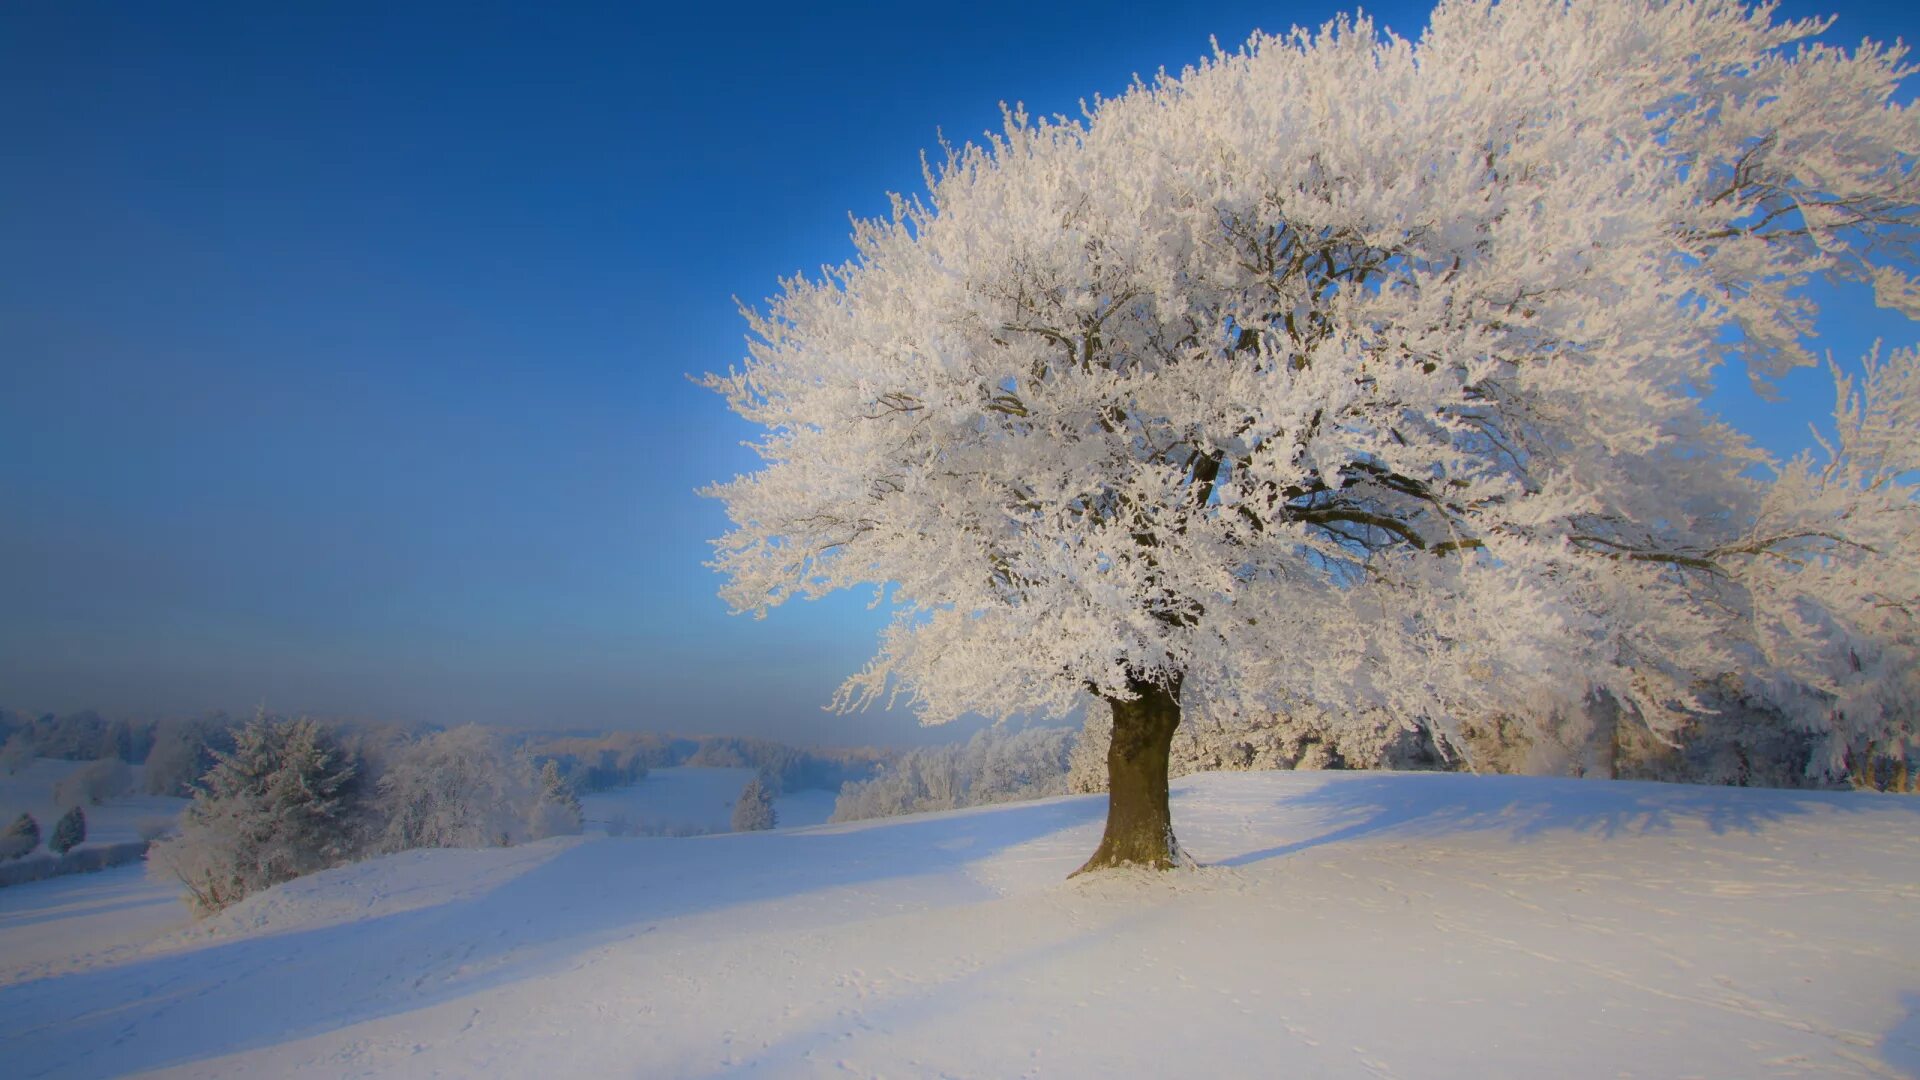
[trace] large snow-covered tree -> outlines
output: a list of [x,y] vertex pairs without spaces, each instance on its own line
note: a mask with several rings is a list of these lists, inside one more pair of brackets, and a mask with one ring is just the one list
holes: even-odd
[[1421,718],[1444,741],[1460,718],[1503,712],[1541,723],[1603,694],[1654,729],[1679,723],[1707,680],[1733,677],[1815,725],[1885,742],[1911,721],[1916,584],[1912,353],[1897,353],[1856,389],[1854,441],[1755,481],[1765,456],[1701,405],[1716,367],[1733,363],[1762,383],[1812,361],[1815,280],[1851,280],[1920,315],[1913,259],[1920,115],[1893,102],[1904,54],[1868,43],[1850,52],[1807,42],[1825,26],[1722,0],[1510,0],[1442,3],[1416,43],[1355,19],[1253,41],[1063,119],[1009,112],[1003,131],[928,170],[928,192],[854,228],[855,257],[747,312],[754,338],[743,368],[708,380],[741,416],[765,428],[759,470],[715,487],[735,526],[716,546],[726,599],[743,611],[865,583],[897,609],[876,659],[841,690],[841,707],[902,695],[927,719],[1069,710],[1090,693],[1112,710],[1108,828],[1089,866],[1172,863],[1166,748],[1184,710],[1220,715],[1309,703]]

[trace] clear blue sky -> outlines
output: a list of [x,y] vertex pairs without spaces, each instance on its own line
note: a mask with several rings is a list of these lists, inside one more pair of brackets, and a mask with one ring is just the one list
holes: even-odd
[[[693,489],[751,467],[743,426],[686,377],[737,362],[744,334],[730,297],[766,297],[779,276],[847,257],[847,213],[880,214],[886,191],[918,188],[920,151],[994,127],[1002,99],[1050,113],[1206,52],[1209,34],[1235,45],[1253,29],[1324,22],[1342,3],[852,5],[228,4],[29,2],[0,12],[0,705],[35,711],[96,707],[116,716],[252,709],[382,717],[739,732],[824,742],[919,741],[908,715],[824,716],[818,706],[870,653],[882,617],[857,596],[778,610],[767,622],[727,616],[703,562],[725,519]],[[1839,12],[1834,39],[1915,37],[1920,18],[1856,0],[1791,4],[1789,13]],[[1735,394],[1729,406],[1781,450],[1803,443],[1806,411],[1760,408]],[[1857,304],[1837,352],[1901,323]],[[1417,32],[1427,5],[1372,5],[1397,30]],[[1826,407],[1820,378],[1789,384]]]

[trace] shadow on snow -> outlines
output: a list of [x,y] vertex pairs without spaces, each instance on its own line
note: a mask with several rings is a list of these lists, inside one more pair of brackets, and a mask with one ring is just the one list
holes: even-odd
[[[990,899],[998,895],[965,875],[967,864],[1065,830],[1098,826],[1106,800],[1091,796],[901,820],[689,839],[602,839],[572,844],[485,893],[379,917],[239,939],[0,988],[0,1041],[6,1044],[10,1075],[95,1077],[186,1064],[316,1036],[361,1022],[405,1014],[505,984],[569,969],[594,947],[646,934],[663,921],[889,880],[901,885],[890,895],[841,894],[807,914],[828,923],[897,910],[902,899],[932,907]],[[1424,774],[1347,774],[1316,777],[1278,799],[1254,782],[1216,774],[1203,787],[1185,780],[1174,789],[1176,826],[1185,801],[1224,798],[1320,819],[1328,826],[1312,837],[1215,859],[1213,865],[1242,866],[1385,833],[1412,839],[1490,832],[1520,842],[1561,830],[1607,839],[1703,827],[1714,833],[1757,832],[1792,817],[1816,813],[1879,811],[1920,814],[1920,800],[1825,792],[1756,791],[1663,784]],[[1889,1036],[1888,1058],[1906,1063],[1915,1053],[1912,1017]],[[917,877],[940,878],[936,886],[917,893],[906,882]]]
[[992,898],[995,893],[963,876],[966,864],[1028,841],[1100,820],[1105,801],[1080,797],[1027,807],[1017,814],[956,812],[916,820],[680,839],[602,839],[576,843],[482,895],[344,924],[253,936],[85,971],[0,986],[0,1033],[11,1076],[99,1077],[185,1064],[315,1036],[365,1021],[399,1015],[505,984],[571,968],[593,947],[646,934],[662,921],[849,886],[927,875],[946,875],[927,906]]
[[1328,773],[1324,783],[1281,800],[1275,805],[1290,812],[1317,811],[1333,824],[1328,830],[1296,841],[1218,859],[1212,865],[1238,867],[1389,832],[1410,839],[1490,832],[1520,843],[1554,832],[1570,832],[1600,839],[1667,834],[1683,827],[1703,827],[1713,834],[1759,833],[1769,826],[1811,814],[1880,811],[1920,815],[1920,800],[1857,792],[1733,788],[1632,781],[1609,781],[1429,773]]

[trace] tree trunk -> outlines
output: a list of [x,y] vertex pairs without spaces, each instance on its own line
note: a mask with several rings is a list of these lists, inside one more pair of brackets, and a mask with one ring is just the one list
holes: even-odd
[[1074,875],[1109,867],[1146,867],[1165,870],[1174,866],[1177,847],[1172,833],[1169,803],[1169,756],[1171,739],[1181,717],[1177,676],[1169,688],[1129,677],[1128,688],[1137,696],[1132,700],[1106,699],[1112,712],[1112,737],[1108,755],[1109,807],[1104,836],[1097,851]]

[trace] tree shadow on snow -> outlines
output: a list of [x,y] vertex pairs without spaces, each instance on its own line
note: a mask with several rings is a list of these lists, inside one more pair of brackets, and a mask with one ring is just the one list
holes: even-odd
[[1812,814],[1878,811],[1912,814],[1920,824],[1920,801],[1871,793],[1737,788],[1631,781],[1574,780],[1532,777],[1405,773],[1329,774],[1319,786],[1284,799],[1280,806],[1290,813],[1321,812],[1333,827],[1317,835],[1220,860],[1215,865],[1239,867],[1299,852],[1391,832],[1413,839],[1494,831],[1521,842],[1549,833],[1568,832],[1604,839],[1672,833],[1683,828],[1703,827],[1715,835],[1760,832],[1783,821]]
[[1883,1061],[1900,1075],[1920,1078],[1920,991],[1901,994],[1901,1005],[1906,1011],[1903,1019],[1884,1036],[1879,1048]]
[[[1066,829],[1098,824],[1106,800],[1090,797],[1035,804],[1016,814],[958,812],[888,823],[681,839],[598,839],[577,843],[482,894],[344,924],[250,936],[96,969],[0,986],[0,1032],[9,1076],[102,1077],[196,1062],[325,1034],[364,1021],[401,1015],[502,985],[578,966],[595,947],[641,936],[667,920],[892,880],[898,889],[837,892],[810,901],[797,917],[829,924],[919,902],[931,907],[998,895],[965,876],[968,863]],[[940,880],[922,892],[906,879],[924,875]]]

